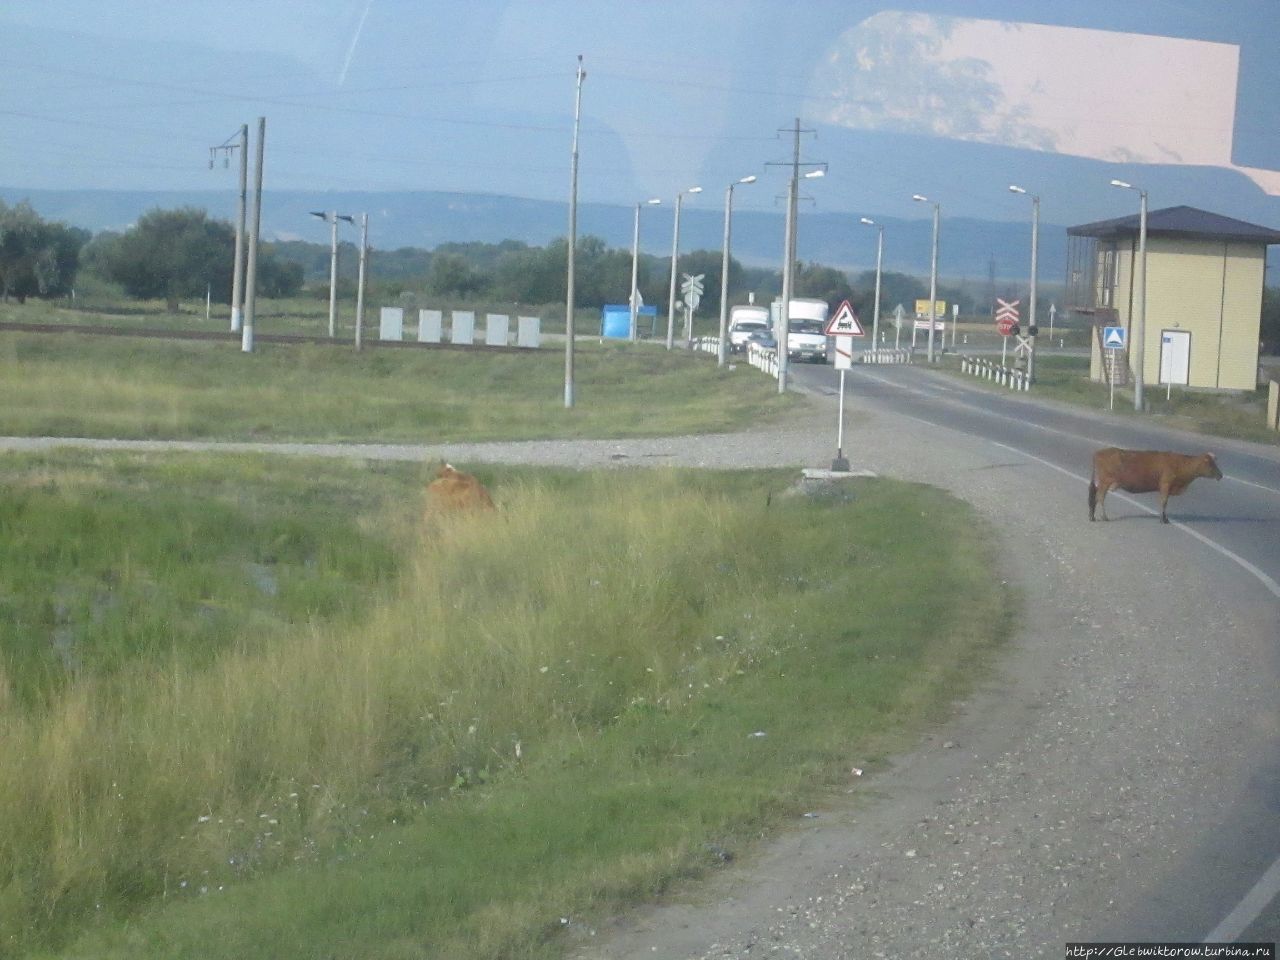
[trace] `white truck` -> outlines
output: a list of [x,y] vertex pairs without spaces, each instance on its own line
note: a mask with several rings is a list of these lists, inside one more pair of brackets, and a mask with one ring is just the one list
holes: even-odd
[[[828,337],[823,333],[828,314],[828,306],[825,301],[813,299],[791,299],[789,310],[789,328],[787,338],[787,351],[790,358],[822,363],[828,362]],[[781,298],[771,304],[771,319],[776,322],[782,307]]]
[[770,330],[770,314],[768,309],[762,306],[752,305],[735,305],[730,308],[729,319],[729,345],[732,352],[740,352],[746,349],[747,342],[755,333]]

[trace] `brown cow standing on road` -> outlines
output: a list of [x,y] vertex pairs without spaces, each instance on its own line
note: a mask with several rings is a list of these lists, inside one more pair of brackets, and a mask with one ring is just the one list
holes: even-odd
[[1166,508],[1169,496],[1181,494],[1196,477],[1210,477],[1221,480],[1223,474],[1217,465],[1213,454],[1187,455],[1168,452],[1126,450],[1112,447],[1097,451],[1094,455],[1088,498],[1090,522],[1095,520],[1095,506],[1101,510],[1103,521],[1107,520],[1104,502],[1107,493],[1113,486],[1130,493],[1160,492],[1161,523],[1169,523]]

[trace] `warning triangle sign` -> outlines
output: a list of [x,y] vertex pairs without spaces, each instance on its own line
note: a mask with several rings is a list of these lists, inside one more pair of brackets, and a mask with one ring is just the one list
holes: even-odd
[[1118,327],[1105,327],[1104,346],[1108,348],[1123,348],[1125,345],[1125,332],[1124,328]]
[[844,300],[834,315],[827,323],[823,332],[828,335],[865,337],[865,332],[848,300]]

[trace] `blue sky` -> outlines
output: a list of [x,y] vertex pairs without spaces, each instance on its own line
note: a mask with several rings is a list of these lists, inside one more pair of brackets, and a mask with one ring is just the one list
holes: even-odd
[[1274,226],[1280,224],[1280,4],[1273,0],[1073,0],[924,0],[907,6],[856,0],[631,2],[372,0],[13,0],[0,9],[0,34],[8,37],[0,77],[7,95],[0,111],[0,186],[12,188],[226,189],[236,168],[208,167],[209,148],[266,115],[268,188],[317,190],[443,190],[557,199],[567,196],[575,57],[584,56],[581,198],[622,205],[703,185],[698,204],[715,205],[728,182],[751,173],[761,178],[734,201],[742,208],[775,209],[782,184],[790,143],[777,130],[802,119],[805,157],[830,163],[829,175],[808,190],[820,210],[925,217],[911,193],[938,197],[950,215],[1009,220],[1025,216],[1025,201],[1006,192],[1013,181],[1042,196],[1047,222],[1081,222],[1130,212],[1134,199],[1106,185],[1115,176],[1149,188],[1153,208],[1185,203]]

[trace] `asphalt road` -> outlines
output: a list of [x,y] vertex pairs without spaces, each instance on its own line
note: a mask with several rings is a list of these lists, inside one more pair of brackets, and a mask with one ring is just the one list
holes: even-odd
[[[1255,617],[1272,642],[1259,648],[1251,667],[1269,678],[1273,690],[1280,689],[1280,484],[1280,449],[1195,436],[1058,405],[1044,405],[1019,394],[986,391],[918,367],[858,367],[846,374],[848,394],[864,404],[988,442],[1007,453],[1012,462],[1031,461],[1019,482],[1033,486],[1055,475],[1088,480],[1090,453],[1102,446],[1215,452],[1225,475],[1219,489],[1203,479],[1188,494],[1171,500],[1170,513],[1180,532],[1197,540],[1205,584],[1220,578],[1245,587],[1240,614]],[[1276,941],[1280,937],[1280,741],[1275,704],[1259,703],[1254,720],[1272,733],[1259,739],[1237,782],[1215,790],[1215,815],[1184,838],[1182,851],[1161,879],[1149,879],[1127,893],[1127,905],[1098,927],[1098,939],[1128,940],[1157,933],[1195,941],[1209,936]],[[1156,497],[1108,497],[1114,523],[1155,535],[1154,551],[1188,548],[1149,523]],[[839,376],[834,370],[794,368],[799,382],[819,391],[835,389]],[[1141,568],[1106,572],[1122,581],[1146,574]],[[1203,625],[1212,634],[1231,629],[1231,620]],[[1157,597],[1156,617],[1174,601]],[[1079,495],[1078,517],[1085,517],[1084,497]],[[1224,700],[1234,698],[1229,687],[1219,691]]]
[[[849,371],[844,452],[854,467],[949,488],[995,528],[1006,553],[990,574],[1021,601],[1020,629],[987,685],[958,699],[954,716],[914,745],[848,782],[845,798],[815,812],[703,885],[581,935],[575,957],[592,959],[793,957],[822,960],[870,957],[1063,957],[1066,942],[1276,940],[1280,935],[1280,715],[1276,695],[1280,673],[1280,459],[1275,450],[1176,434],[979,388],[916,366],[880,366]],[[1086,498],[1091,452],[1110,445],[1217,452],[1226,480],[1200,480],[1170,504],[1171,525],[1159,524],[1154,497],[1109,496],[1110,523],[1088,523]],[[762,437],[776,457],[801,457],[814,467],[835,455],[835,370],[796,365],[791,383],[817,397],[814,416],[785,443]]]

